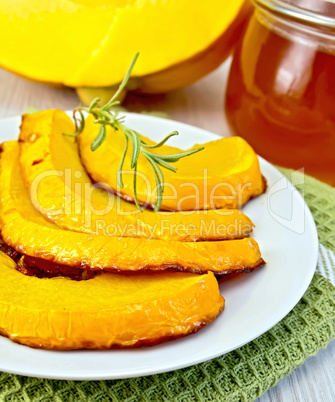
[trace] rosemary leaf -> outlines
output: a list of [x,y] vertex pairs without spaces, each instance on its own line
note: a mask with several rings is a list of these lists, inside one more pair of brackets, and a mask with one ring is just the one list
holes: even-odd
[[204,149],[204,147],[200,148],[198,148],[193,150],[187,151],[181,153],[168,155],[160,155],[160,159],[164,161],[171,162],[176,162],[180,160],[182,158],[189,156],[198,152]]
[[134,197],[135,203],[138,209],[142,212],[143,212],[143,210],[139,203],[137,195],[137,163],[135,163],[134,168],[133,188],[134,193]]
[[156,169],[160,177],[161,184],[162,194],[164,191],[164,176],[161,169],[160,168],[158,164],[155,164]]
[[178,168],[172,165],[168,164],[168,163],[161,160],[156,160],[156,163],[160,166],[175,173],[177,172]]
[[80,109],[78,112],[80,116],[81,117],[77,118],[75,112],[74,113],[74,118],[77,131],[77,135],[81,134],[84,128],[85,124],[85,119],[82,111]]
[[142,145],[143,147],[152,149],[161,147],[163,145],[172,137],[180,134],[179,133],[178,131],[174,131],[166,137],[160,142],[156,144],[148,145],[149,144]]
[[157,192],[157,202],[154,211],[156,212],[160,209],[162,202],[162,198],[164,190],[164,180],[162,172],[158,165],[154,162],[150,156],[148,156],[147,159],[151,166],[155,176]]
[[160,209],[162,202],[162,186],[159,175],[158,174],[156,170],[155,165],[149,158],[148,160],[152,167],[152,169],[154,173],[156,182],[157,194],[157,202],[154,211],[156,212]]
[[128,141],[129,143],[128,137],[126,137],[126,141],[123,155],[120,162],[119,168],[117,173],[117,177],[118,185],[121,187],[119,188],[123,188],[122,171],[125,159],[128,149]]
[[99,97],[95,97],[91,102],[88,109],[88,113],[91,113],[93,109],[97,107],[98,105],[98,101],[99,103],[100,99]]
[[157,155],[147,151],[145,149],[141,151],[146,157],[149,156],[159,165],[171,171],[175,172],[177,171],[177,167],[174,166],[169,164],[170,163],[165,162],[158,157],[161,155]]
[[[137,162],[141,149],[141,142],[139,134],[136,131],[132,130],[128,130],[129,134],[132,136],[133,150],[131,164],[131,168],[134,168],[135,164],[137,164]],[[124,132],[124,127],[122,127],[121,128]]]
[[113,127],[113,128],[115,127],[115,123],[113,121],[109,121],[104,119],[97,119],[93,122],[96,124],[108,125]]
[[98,135],[95,139],[91,144],[91,150],[94,151],[100,147],[100,146],[104,141],[106,137],[106,127],[105,125],[101,125],[100,130]]
[[[83,114],[81,110],[76,110],[76,108],[73,112],[73,119],[75,123],[75,127],[76,129],[75,133],[63,133],[64,137],[65,136],[76,138],[80,135],[84,128],[85,124],[85,119]],[[80,117],[76,117],[76,113],[79,113]]]

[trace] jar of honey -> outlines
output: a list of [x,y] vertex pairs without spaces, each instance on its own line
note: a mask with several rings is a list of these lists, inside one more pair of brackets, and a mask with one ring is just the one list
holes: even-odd
[[236,47],[228,82],[225,106],[228,120],[235,134],[242,136],[253,146],[257,153],[275,164],[296,169],[304,168],[306,173],[335,186],[335,2],[331,0],[254,0],[255,9],[244,36]]

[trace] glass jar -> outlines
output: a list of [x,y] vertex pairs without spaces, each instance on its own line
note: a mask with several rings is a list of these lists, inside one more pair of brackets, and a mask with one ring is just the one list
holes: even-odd
[[305,172],[335,186],[335,5],[333,0],[292,0],[288,1],[270,0],[254,0],[255,10],[244,36],[238,44],[234,55],[228,82],[225,106],[229,122],[235,134],[242,136],[253,146],[257,153],[275,164],[296,169],[305,168]]

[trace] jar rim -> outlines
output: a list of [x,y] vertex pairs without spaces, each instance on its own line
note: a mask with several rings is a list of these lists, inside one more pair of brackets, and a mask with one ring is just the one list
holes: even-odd
[[288,3],[281,0],[252,0],[254,5],[265,10],[273,13],[278,14],[287,18],[298,22],[315,26],[320,26],[328,28],[335,29],[335,18],[328,17],[317,13],[317,12],[310,11]]

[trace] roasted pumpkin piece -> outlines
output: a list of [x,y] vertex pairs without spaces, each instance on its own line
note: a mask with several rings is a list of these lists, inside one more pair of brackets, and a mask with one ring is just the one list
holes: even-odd
[[220,294],[218,284],[213,274],[209,273],[201,276],[184,273],[136,274],[118,274],[104,273],[92,279],[78,282],[67,278],[39,278],[26,276],[16,270],[16,263],[0,251],[0,334],[7,336],[13,341],[33,347],[52,349],[99,349],[120,348],[156,344],[166,340],[180,337],[196,332],[215,319],[224,308],[224,299]]
[[[164,169],[165,187],[161,209],[172,211],[182,211],[225,208],[240,208],[250,199],[259,195],[265,191],[265,181],[261,174],[258,158],[254,151],[245,140],[240,137],[229,137],[207,143],[202,151],[180,160],[175,164],[179,171],[175,173]],[[124,165],[125,174],[123,181],[124,187],[120,188],[117,183],[117,172],[125,147],[125,135],[119,130],[114,132],[111,127],[107,127],[107,135],[105,140],[99,148],[93,152],[90,145],[99,134],[99,125],[94,123],[94,119],[91,115],[86,119],[85,128],[79,138],[79,148],[82,162],[88,173],[94,181],[106,184],[114,191],[130,202],[134,197],[133,173],[131,171],[131,151],[127,154]],[[157,202],[157,190],[153,185],[156,179],[150,163],[141,153],[138,158],[137,171],[141,173],[137,180],[137,196],[141,204],[155,206]],[[182,151],[174,147],[164,145],[154,151],[159,154],[175,154]],[[141,136],[142,140],[148,144],[153,144],[148,138]],[[198,144],[190,149],[199,148]]]
[[[20,161],[23,175],[28,189],[32,191],[34,205],[45,217],[63,228],[80,232],[114,236],[133,237],[146,237],[160,239],[170,239],[182,241],[217,240],[243,238],[249,235],[253,228],[253,224],[249,218],[237,209],[209,211],[195,211],[191,213],[175,212],[161,212],[155,213],[149,209],[144,210],[142,214],[133,203],[126,202],[102,188],[91,185],[91,181],[81,163],[78,153],[77,145],[72,138],[63,135],[63,133],[74,133],[74,125],[72,121],[62,110],[47,110],[33,114],[23,115],[19,140],[21,151]],[[104,169],[110,169],[107,164]]]
[[[198,0],[171,0],[167,1],[157,0],[139,2],[129,1],[86,1],[55,0],[51,3],[34,0],[1,0],[0,5],[0,14],[1,26],[0,37],[2,45],[0,57],[0,66],[35,80],[77,87],[100,87],[113,86],[121,81],[134,54],[140,51],[141,57],[135,69],[130,88],[148,92],[156,92],[186,85],[198,79],[218,66],[229,54],[238,36],[242,34],[246,11],[239,12],[245,0],[207,0],[205,8],[203,2]],[[24,47],[20,45],[22,37],[34,46]],[[169,68],[176,68],[172,75]]]
[[67,231],[48,221],[34,208],[24,184],[19,163],[19,146],[17,141],[4,143],[0,155],[0,234],[5,244],[9,245],[22,254],[51,261],[57,264],[79,267],[84,269],[118,271],[146,271],[178,270],[199,273],[211,271],[219,274],[250,271],[264,264],[259,248],[255,240],[251,238],[219,242],[184,242],[110,237]]

